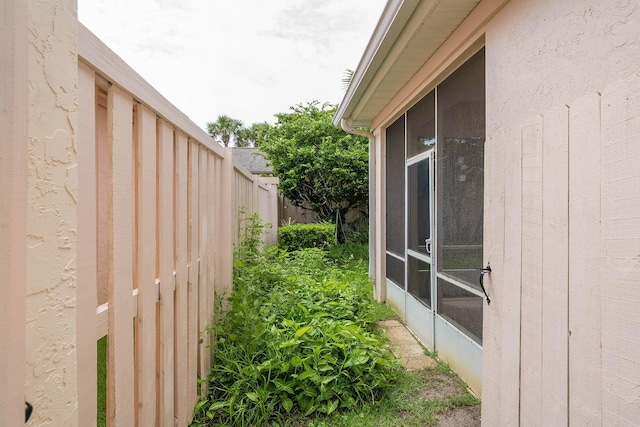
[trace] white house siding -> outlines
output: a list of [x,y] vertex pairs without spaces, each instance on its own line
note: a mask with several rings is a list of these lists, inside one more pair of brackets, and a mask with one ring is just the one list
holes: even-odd
[[604,1],[511,0],[485,27],[487,124],[485,200],[485,257],[495,269],[486,282],[492,301],[484,312],[482,425],[640,425],[640,257],[640,58],[640,1]]

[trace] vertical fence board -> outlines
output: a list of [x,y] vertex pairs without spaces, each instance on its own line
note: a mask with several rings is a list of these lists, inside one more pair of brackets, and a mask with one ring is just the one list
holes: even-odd
[[25,342],[24,325],[26,314],[25,296],[26,292],[27,203],[28,97],[28,61],[27,57],[28,35],[28,2],[13,2],[7,1],[0,6],[0,72],[3,77],[0,83],[0,158],[0,181],[4,187],[0,195],[0,232],[3,238],[0,244],[0,268],[4,275],[0,307],[0,380],[4,391],[0,403],[0,426],[18,426],[24,422],[24,400],[33,400],[34,396],[25,396]]
[[483,245],[484,260],[491,263],[492,273],[483,280],[491,301],[490,305],[483,301],[483,366],[482,393],[483,397],[482,404],[483,420],[490,425],[496,425],[501,411],[501,396],[502,390],[501,377],[502,373],[497,367],[502,365],[501,344],[503,322],[502,315],[503,307],[511,302],[503,299],[504,279],[504,222],[505,218],[504,209],[505,190],[504,185],[504,146],[508,141],[503,133],[489,137],[485,143],[484,166],[485,164]]
[[97,390],[96,386],[97,366],[96,322],[97,292],[97,221],[96,212],[97,208],[96,133],[96,97],[95,72],[80,62],[78,78],[79,105],[78,112],[79,116],[78,145],[78,214],[77,305],[78,309],[77,328],[78,397],[78,410],[79,424],[86,426],[95,425],[97,409]]
[[160,424],[167,426],[174,426],[175,373],[174,360],[174,288],[176,280],[173,274],[175,265],[174,254],[174,200],[173,196],[174,154],[174,135],[173,128],[165,120],[159,120],[157,148],[158,160],[158,196],[157,205],[158,227],[158,268],[161,288],[160,311],[160,336],[159,334],[161,365],[160,385],[161,399]]
[[[216,286],[216,272],[215,229],[216,225],[215,210],[217,187],[220,183],[216,178],[216,172],[215,168],[216,162],[216,157],[214,153],[209,152],[208,157],[208,172],[207,183],[208,197],[207,214],[209,218],[209,223],[207,239],[208,252],[209,256],[208,267],[208,276],[209,278],[207,299],[207,318],[210,323],[213,323],[214,309],[214,298]],[[207,349],[208,361],[207,367],[211,368],[213,353],[213,329],[206,337],[209,344]]]
[[520,425],[541,425],[542,397],[541,393],[542,337],[542,206],[542,117],[536,115],[522,128],[522,285],[521,308],[521,358]]
[[596,92],[572,103],[570,108],[569,135],[569,274],[569,424],[576,426],[600,426],[602,422],[602,385],[600,303],[599,285],[600,281],[599,262],[601,237],[600,232],[600,144],[600,96]]
[[640,284],[640,169],[640,145],[637,140],[640,133],[640,77],[634,76],[630,79],[616,83],[602,92],[601,197],[601,251],[600,255],[601,283],[600,291],[601,311],[602,363],[602,425],[640,425],[640,364],[637,359],[640,352],[640,302],[639,294]]
[[187,382],[188,404],[193,405],[197,398],[197,386],[199,349],[198,340],[198,309],[199,265],[199,209],[198,184],[199,148],[197,142],[190,140],[189,145],[188,201],[189,219],[188,244],[189,262],[188,311],[188,378]]
[[156,133],[156,118],[154,113],[143,105],[137,107],[137,130],[138,134],[136,171],[137,179],[137,246],[137,269],[136,273],[138,289],[136,325],[136,345],[138,393],[138,421],[140,425],[156,425],[156,372],[157,368],[156,331],[156,303],[158,299],[158,290],[156,286]]
[[568,108],[563,105],[544,113],[543,140],[543,193],[542,197],[543,209],[542,303],[542,385],[542,425],[566,425],[568,421],[568,290]]
[[[209,370],[209,359],[207,356],[208,339],[207,335],[208,315],[208,289],[209,275],[208,266],[209,258],[207,237],[209,224],[207,212],[209,203],[207,183],[208,179],[208,152],[203,148],[200,152],[197,179],[198,177],[198,191],[197,195],[198,199],[198,237],[197,242],[198,246],[199,258],[198,301],[198,326],[197,330],[198,334],[199,361],[198,378],[206,378]],[[201,395],[207,390],[204,386],[201,391]]]
[[110,229],[108,240],[110,266],[108,288],[109,313],[107,389],[108,399],[107,406],[109,426],[134,425],[134,365],[132,320],[133,316],[132,298],[133,280],[133,206],[132,191],[133,187],[132,116],[132,98],[117,87],[112,86],[109,91],[108,108],[112,149],[109,167],[112,181],[111,195]]
[[188,318],[189,314],[188,299],[188,288],[189,284],[188,269],[188,203],[188,138],[182,133],[178,131],[175,143],[175,164],[174,187],[175,213],[175,248],[176,270],[175,315],[175,393],[177,426],[188,426],[193,408],[189,408],[188,389],[189,382],[188,361]]
[[225,156],[222,163],[221,174],[222,178],[219,216],[221,224],[230,224],[226,226],[221,225],[220,240],[220,258],[221,270],[220,275],[221,281],[220,286],[226,294],[230,294],[232,283],[233,249],[233,238],[237,225],[237,213],[235,210],[235,172],[232,159],[232,149],[227,147],[225,150]]
[[108,304],[108,286],[110,265],[109,260],[109,245],[110,221],[109,217],[111,210],[111,188],[112,184],[111,160],[111,140],[109,126],[108,98],[106,88],[102,88],[96,92],[97,101],[96,105],[95,130],[96,135],[97,187],[97,210],[96,214],[97,220],[97,250],[97,305]]

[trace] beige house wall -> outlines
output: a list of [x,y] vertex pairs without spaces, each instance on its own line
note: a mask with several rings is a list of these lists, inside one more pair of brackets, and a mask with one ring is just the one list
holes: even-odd
[[[526,425],[640,425],[640,413],[640,237],[640,143],[640,3],[636,0],[617,2],[586,0],[580,2],[484,0],[373,121],[377,145],[384,154],[384,129],[483,45],[486,53],[486,115],[484,244],[485,262],[490,261],[493,271],[485,280],[492,304],[484,306],[482,421],[485,426]],[[379,196],[376,230],[376,296],[384,301],[384,198]],[[384,161],[376,157],[376,192],[383,192]]]
[[640,357],[628,351],[640,348],[640,264],[634,261],[640,253],[640,174],[637,164],[640,148],[636,138],[640,129],[640,19],[637,1],[617,2],[583,1],[578,3],[547,1],[512,1],[491,21],[486,30],[487,108],[487,181],[493,185],[487,188],[485,241],[494,253],[487,254],[497,271],[489,285],[506,304],[493,304],[485,310],[485,330],[492,339],[484,342],[483,422],[487,425],[503,425],[518,422],[536,425],[636,425],[640,423]]

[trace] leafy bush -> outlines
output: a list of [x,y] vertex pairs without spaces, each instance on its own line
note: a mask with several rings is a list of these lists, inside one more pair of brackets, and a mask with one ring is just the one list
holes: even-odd
[[278,230],[278,243],[279,247],[287,251],[294,251],[307,248],[324,248],[335,243],[335,226],[330,223],[317,223],[315,224],[298,224],[281,226]]
[[387,349],[387,340],[375,331],[370,320],[370,290],[365,263],[356,261],[350,264],[353,268],[344,268],[338,263],[328,261],[324,251],[314,248],[289,253],[271,247],[259,264],[247,263],[235,269],[233,294],[230,298],[232,309],[215,327],[216,346],[214,367],[208,380],[208,395],[196,405],[194,425],[219,425],[254,426],[281,421],[292,414],[329,414],[342,408],[354,408],[375,403],[396,378],[399,366]]

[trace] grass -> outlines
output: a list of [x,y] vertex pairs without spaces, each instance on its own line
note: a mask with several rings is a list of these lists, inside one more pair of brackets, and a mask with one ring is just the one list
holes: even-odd
[[[470,407],[479,405],[479,400],[467,391],[465,384],[457,378],[454,373],[443,364],[418,371],[402,371],[393,387],[377,405],[366,406],[356,411],[351,411],[328,417],[318,417],[312,420],[292,420],[287,426],[328,427],[369,427],[428,426],[435,425],[439,415],[456,408]],[[437,383],[444,380],[452,382],[458,386],[458,394],[451,396],[423,398],[425,391],[437,387]]]
[[107,358],[107,338],[106,336],[97,341],[97,420],[97,427],[106,427],[106,388],[107,366],[106,360]]

